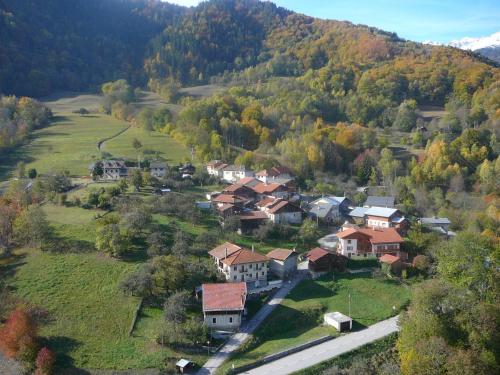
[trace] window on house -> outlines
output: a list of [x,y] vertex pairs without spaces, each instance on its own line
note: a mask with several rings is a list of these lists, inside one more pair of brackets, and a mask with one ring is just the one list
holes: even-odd
[[231,317],[229,317],[229,323],[233,323],[233,318]]
[[367,256],[367,254],[365,252],[364,255],[365,259]]
[[212,319],[212,323],[215,324],[217,323],[215,322],[217,322],[215,317],[213,318]]
[[263,270],[262,275],[264,275],[264,271]]
[[235,274],[233,277],[233,280],[237,280],[237,276]]
[[350,243],[353,241],[349,240],[347,242],[348,244],[352,244]]
[[251,264],[250,264],[249,267],[251,270],[253,265]]

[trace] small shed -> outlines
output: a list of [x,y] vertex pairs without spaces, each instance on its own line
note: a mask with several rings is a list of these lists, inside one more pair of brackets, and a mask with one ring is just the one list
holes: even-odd
[[186,373],[195,366],[193,362],[186,359],[180,359],[176,364],[176,366],[177,370],[181,373]]
[[333,326],[340,332],[348,330],[352,330],[352,318],[345,315],[339,312],[334,312],[330,313],[326,313],[324,316],[324,322],[329,325]]

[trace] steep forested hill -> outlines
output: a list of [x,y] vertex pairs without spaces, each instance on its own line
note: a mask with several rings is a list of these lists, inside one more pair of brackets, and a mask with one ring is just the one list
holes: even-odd
[[254,0],[213,0],[205,2],[194,8],[185,8],[154,0],[45,0],[42,5],[36,0],[0,0],[0,92],[35,96],[39,96],[58,90],[79,90],[93,88],[105,81],[126,77],[133,85],[148,85],[157,91],[164,82],[178,81],[183,84],[206,83],[210,77],[257,66],[257,79],[273,76],[308,76],[308,81],[331,95],[352,92],[383,96],[396,103],[411,97],[422,103],[443,104],[451,92],[469,102],[476,90],[492,81],[496,70],[473,54],[448,47],[427,46],[402,40],[395,34],[346,22],[320,20],[288,11],[271,3]]
[[46,0],[42,2],[34,0],[0,0],[0,92],[19,95],[40,96],[59,90],[79,90],[92,88],[106,81],[117,78],[126,78],[135,83],[141,83],[144,79],[142,66],[146,47],[149,40],[159,33],[176,17],[185,12],[184,8],[156,1],[136,0]]

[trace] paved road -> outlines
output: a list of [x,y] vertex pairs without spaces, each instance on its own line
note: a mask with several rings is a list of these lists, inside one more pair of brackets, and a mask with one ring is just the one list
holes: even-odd
[[248,371],[243,373],[250,375],[259,375],[278,374],[282,375],[289,374],[310,367],[337,356],[382,338],[398,330],[397,321],[398,317],[396,316],[373,325],[361,331],[351,333],[312,347]]
[[200,375],[214,374],[216,371],[229,356],[232,352],[236,350],[249,338],[251,334],[282,301],[291,290],[305,277],[306,273],[304,272],[299,272],[295,278],[289,282],[286,282],[274,296],[274,297],[265,304],[254,317],[242,326],[239,332],[232,336],[224,346],[207,361],[204,365],[196,374]]

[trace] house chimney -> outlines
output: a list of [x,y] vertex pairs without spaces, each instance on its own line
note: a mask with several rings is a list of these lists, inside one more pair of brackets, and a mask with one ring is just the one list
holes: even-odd
[[228,250],[226,246],[225,251],[225,258],[227,258],[228,254]]

